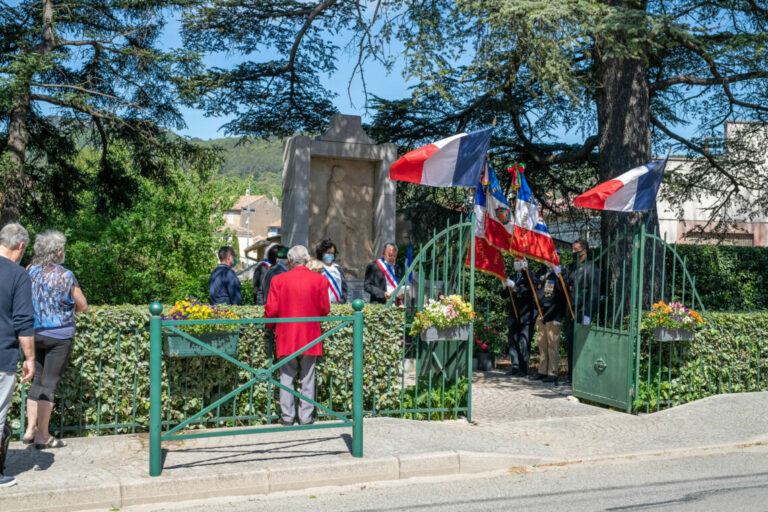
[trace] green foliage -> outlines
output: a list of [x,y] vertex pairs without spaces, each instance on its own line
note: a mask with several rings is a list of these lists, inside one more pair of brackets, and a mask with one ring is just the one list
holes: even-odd
[[405,414],[403,418],[422,420],[428,419],[432,420],[455,419],[462,413],[449,410],[457,408],[466,408],[469,391],[469,380],[464,376],[446,388],[443,395],[442,390],[443,383],[438,379],[434,379],[430,387],[429,377],[419,377],[418,391],[415,385],[407,386],[403,392],[403,409],[410,410],[417,409],[450,409],[444,412],[412,412]]
[[232,176],[244,179],[252,178],[251,193],[255,195],[259,194],[273,197],[281,198],[282,192],[282,143],[279,139],[260,140],[229,138],[221,138],[204,141],[192,138],[191,142],[203,148],[220,150],[222,161],[219,172],[221,176]]
[[695,339],[690,342],[655,342],[651,329],[643,329],[641,333],[641,351],[639,391],[633,402],[633,409],[639,412],[654,411],[678,405],[716,394],[755,391],[765,391],[768,387],[768,312],[754,313],[711,313],[712,323],[697,331]]
[[[689,274],[696,278],[696,288],[706,309],[716,311],[744,311],[768,309],[768,249],[761,247],[743,247],[706,245],[679,245],[675,248],[681,256],[685,258]],[[678,274],[676,288],[680,289],[682,277]],[[669,259],[668,265],[673,264]]]
[[[149,409],[149,314],[147,306],[93,307],[77,316],[77,329],[69,365],[59,385],[51,426],[53,431],[61,430],[70,435],[147,431]],[[170,358],[163,356],[163,421],[175,424],[249,380],[251,374],[217,357]],[[366,305],[365,314],[364,406],[366,411],[399,408],[400,392],[402,312],[398,309]],[[324,342],[324,355],[317,364],[317,401],[351,416],[352,404],[352,326],[351,322]],[[205,426],[231,426],[265,422],[267,417],[274,423],[279,416],[278,388],[257,382],[252,392],[245,391],[205,416]],[[238,359],[254,368],[268,368],[271,363],[272,344],[261,325],[241,326]],[[262,318],[263,307],[232,307],[233,312],[244,318]],[[15,393],[9,417],[15,430],[20,427],[20,393]],[[350,305],[333,305],[331,315],[351,315],[353,311]],[[338,323],[324,322],[324,333]]]
[[221,244],[220,231],[224,224],[223,211],[233,204],[240,185],[236,183],[213,179],[210,168],[192,168],[187,170],[175,169],[163,187],[151,179],[138,177],[139,189],[131,207],[114,216],[98,209],[94,203],[88,201],[88,193],[81,199],[85,206],[74,215],[58,218],[52,217],[33,227],[35,232],[50,227],[64,231],[68,238],[66,266],[75,273],[89,302],[96,304],[147,303],[156,300],[167,303],[184,296],[208,297],[208,276],[217,263],[215,252]]

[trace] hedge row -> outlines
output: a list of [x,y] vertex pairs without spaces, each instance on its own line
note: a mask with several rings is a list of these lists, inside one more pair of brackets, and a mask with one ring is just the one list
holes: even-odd
[[[77,317],[77,330],[70,362],[57,391],[57,402],[51,422],[52,429],[67,435],[85,435],[147,431],[149,409],[149,361],[148,306],[103,306],[91,308]],[[217,357],[168,358],[163,357],[163,420],[172,426],[248,381],[251,374]],[[364,310],[365,320],[364,405],[366,410],[398,409],[400,405],[400,395],[402,312],[398,309],[367,305]],[[335,411],[351,411],[352,324],[350,323],[324,342],[324,355],[317,364],[317,400]],[[274,422],[279,412],[278,388],[259,382],[249,391],[243,392],[206,416],[208,426],[240,425],[254,423]],[[257,368],[267,368],[270,362],[271,344],[261,325],[245,325],[241,327],[238,360]],[[15,393],[9,417],[15,430],[20,429],[20,393]],[[232,309],[243,318],[262,318],[263,307],[241,306]],[[331,315],[351,315],[353,311],[350,305],[333,305]],[[325,332],[338,322],[328,322],[322,326]]]
[[[694,340],[690,342],[655,342],[651,330],[643,330],[641,334],[641,356],[639,393],[634,402],[634,409],[639,412],[653,411],[678,405],[721,393],[760,391],[768,390],[768,313],[710,313],[713,322],[697,332]],[[651,378],[648,379],[649,365]]]

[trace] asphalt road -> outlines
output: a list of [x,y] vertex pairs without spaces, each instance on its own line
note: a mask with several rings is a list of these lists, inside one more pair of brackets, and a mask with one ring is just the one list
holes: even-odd
[[120,512],[197,512],[268,511],[283,512],[295,510],[340,512],[347,511],[381,512],[394,510],[479,512],[519,510],[554,511],[725,511],[729,512],[768,511],[768,446],[754,446],[732,451],[702,451],[684,456],[632,458],[562,466],[536,467],[472,477],[460,476],[416,479],[362,486],[332,487],[292,493],[226,498],[122,508]]

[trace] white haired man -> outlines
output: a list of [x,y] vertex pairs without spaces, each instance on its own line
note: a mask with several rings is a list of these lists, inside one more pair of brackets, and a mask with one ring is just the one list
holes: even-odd
[[18,264],[24,254],[29,241],[29,235],[23,227],[16,223],[11,223],[0,229],[0,280],[4,285],[0,290],[0,487],[14,486],[16,482],[13,477],[3,476],[5,457],[9,438],[6,420],[14,388],[18,361],[18,349],[20,345],[26,358],[23,364],[22,384],[32,380],[35,371],[34,328],[34,311],[32,297],[31,280],[25,269]]
[[[287,254],[290,270],[275,276],[270,283],[265,310],[265,318],[276,318],[324,317],[331,311],[328,290],[328,283],[325,277],[307,268],[310,258],[306,247],[298,245],[291,248]],[[274,328],[276,332],[276,354],[278,358],[289,356],[321,336],[320,322],[288,323],[268,324],[267,328]],[[291,389],[298,370],[301,387],[301,394],[315,400],[315,366],[316,358],[322,355],[322,343],[318,343],[281,367],[280,383]],[[294,395],[281,388],[280,399],[282,415],[280,420],[283,425],[292,425],[296,417]],[[299,423],[304,425],[314,423],[314,406],[301,399],[298,414]]]

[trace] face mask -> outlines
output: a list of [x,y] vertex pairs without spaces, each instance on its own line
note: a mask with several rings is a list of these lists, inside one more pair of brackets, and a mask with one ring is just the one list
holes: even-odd
[[66,257],[66,253],[63,253],[62,256],[60,265],[61,264],[63,265],[65,261]]
[[326,264],[330,264],[334,261],[335,257],[334,254],[327,253],[323,255],[323,260]]
[[233,261],[232,266],[235,267],[233,266],[237,265],[237,258],[233,258]]
[[513,265],[516,272],[520,272],[522,268],[522,264],[518,261],[514,261]]
[[278,258],[277,261],[277,262],[282,264],[286,266],[288,265],[288,260],[286,259],[282,259]]

